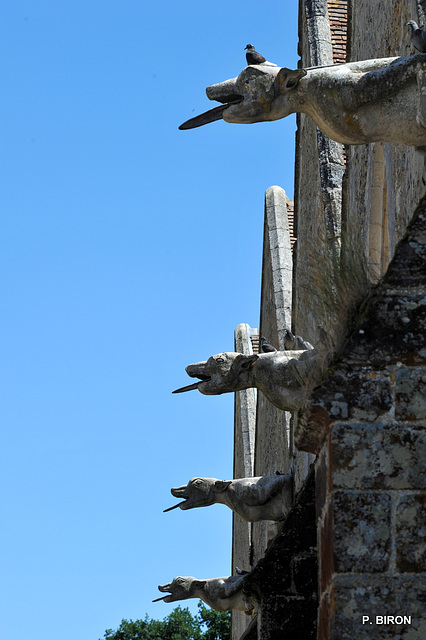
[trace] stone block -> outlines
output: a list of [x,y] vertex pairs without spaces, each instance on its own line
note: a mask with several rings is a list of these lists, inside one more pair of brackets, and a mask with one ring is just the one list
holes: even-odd
[[332,371],[324,384],[314,389],[310,399],[313,406],[319,405],[327,411],[331,421],[351,419],[373,421],[392,408],[391,379],[388,371],[376,371],[369,367],[345,367]]
[[409,366],[414,366],[425,362],[426,354],[426,296],[424,292],[390,292],[385,287],[383,291],[378,290],[368,304],[364,314],[364,319],[357,329],[351,336],[344,349],[343,356],[348,362],[369,364],[374,367],[400,362]]
[[415,368],[399,369],[395,375],[395,418],[403,420],[422,420],[426,419],[426,368]]
[[371,493],[339,490],[333,493],[333,535],[334,571],[338,573],[352,572],[363,573],[381,572],[387,570],[390,556],[391,542],[391,497],[385,493]]
[[[329,636],[321,635],[323,630],[319,629],[319,637],[329,640],[388,640],[392,638],[400,640],[423,640],[426,636],[426,575],[401,577],[399,576],[350,575],[335,577],[331,594],[330,619],[329,623],[330,631]],[[397,617],[398,623],[389,622],[387,617],[385,623],[380,619],[386,616]],[[363,622],[363,616],[368,616],[369,620]]]
[[375,490],[388,489],[394,490],[409,489],[426,489],[426,431],[424,426],[380,422],[371,424],[353,423],[336,423],[331,429],[329,454],[333,489],[371,489]]
[[312,18],[316,16],[321,16],[326,17],[328,9],[328,5],[327,0],[306,0],[305,5],[305,10],[307,19]]
[[397,569],[401,572],[426,572],[426,494],[408,494],[400,498],[397,504],[396,511],[396,561]]

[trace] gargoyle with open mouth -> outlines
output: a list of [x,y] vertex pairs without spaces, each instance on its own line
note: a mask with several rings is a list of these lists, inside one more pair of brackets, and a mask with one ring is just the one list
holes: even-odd
[[162,600],[168,603],[191,598],[197,598],[202,600],[208,605],[214,609],[220,611],[228,611],[234,609],[240,610],[250,614],[254,608],[254,602],[250,599],[244,596],[242,590],[245,580],[247,574],[199,580],[190,576],[179,576],[174,578],[172,582],[158,586],[159,591],[168,594],[152,601],[155,602]]
[[189,385],[176,390],[172,393],[180,393],[197,389],[204,395],[219,395],[223,393],[232,392],[254,387],[262,391],[267,398],[278,408],[288,411],[296,411],[306,404],[308,395],[313,379],[312,375],[317,361],[317,353],[314,349],[294,351],[278,351],[256,355],[248,355],[232,352],[226,352],[212,356],[206,361],[195,363],[186,367],[186,371],[190,377],[198,378],[198,382]]
[[235,78],[207,87],[206,91],[209,99],[219,101],[221,105],[183,123],[179,129],[190,129],[221,119],[227,122],[244,124],[281,119],[295,112],[308,114],[328,137],[343,144],[354,145],[376,142],[385,142],[413,146],[423,154],[426,148],[426,54],[418,54],[408,57],[376,59],[295,70],[264,65],[249,65]]

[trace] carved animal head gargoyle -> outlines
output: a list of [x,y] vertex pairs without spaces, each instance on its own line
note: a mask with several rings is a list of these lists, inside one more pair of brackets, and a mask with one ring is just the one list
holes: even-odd
[[179,393],[196,389],[206,395],[219,395],[226,392],[244,389],[249,382],[250,377],[249,372],[251,367],[258,358],[257,355],[246,356],[246,355],[233,352],[225,352],[210,357],[208,360],[192,364],[186,367],[186,371],[189,376],[193,378],[200,378],[197,383],[184,387],[173,392],[174,393]]
[[190,576],[179,576],[174,578],[172,582],[158,586],[159,591],[168,594],[152,601],[155,602],[162,600],[168,603],[191,598],[198,598],[202,600],[212,608],[219,611],[228,611],[234,609],[240,610],[250,614],[254,607],[254,601],[250,598],[245,597],[242,590],[247,574],[224,577],[199,580]]
[[217,496],[224,491],[231,485],[232,481],[223,481],[213,478],[201,478],[197,477],[191,479],[187,485],[183,485],[179,487],[173,488],[171,490],[172,495],[177,498],[183,498],[183,501],[165,510],[168,511],[178,508],[186,510],[198,507],[210,506],[218,501]]
[[297,85],[299,81],[307,72],[302,69],[294,70],[283,68],[258,65],[247,66],[236,78],[207,87],[206,92],[209,99],[223,103],[223,105],[189,120],[178,128],[183,129],[195,128],[222,118],[228,122],[245,124],[282,118],[290,114],[291,110],[286,114],[275,108],[277,98],[284,93],[292,91]]
[[178,389],[172,393],[180,393],[197,389],[205,395],[218,395],[229,392],[233,392],[253,387],[260,389],[269,400],[277,407],[289,411],[295,411],[305,404],[310,377],[317,355],[314,349],[300,351],[278,351],[271,353],[264,353],[257,355],[248,355],[232,352],[225,352],[211,357],[206,361],[199,362],[186,367],[186,371],[190,377],[200,379],[195,383]]
[[208,506],[217,503],[226,505],[246,521],[253,522],[264,520],[280,521],[284,519],[292,506],[293,488],[293,476],[289,474],[278,474],[271,476],[266,476],[236,479],[225,481],[214,478],[197,477],[192,479],[185,485],[171,489],[172,496],[182,499],[183,501],[163,511],[167,512],[177,508],[184,510]]
[[340,143],[354,145],[375,142],[387,142],[412,146],[424,153],[426,145],[426,61],[424,53],[412,56],[397,58],[384,58],[306,69],[292,69],[261,65],[247,66],[237,77],[209,86],[206,90],[208,98],[223,103],[217,107],[185,122],[179,129],[190,129],[221,119],[227,122],[244,124],[277,120],[295,112],[308,114],[327,136]]
[[162,600],[167,603],[188,599],[195,597],[194,593],[204,587],[207,581],[203,580],[198,580],[190,576],[179,576],[174,578],[172,582],[161,585],[158,586],[159,591],[168,594],[152,601],[157,602]]

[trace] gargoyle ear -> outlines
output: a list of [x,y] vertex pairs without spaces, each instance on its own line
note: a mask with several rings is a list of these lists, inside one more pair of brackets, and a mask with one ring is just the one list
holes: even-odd
[[276,77],[275,82],[276,87],[282,91],[286,89],[290,89],[297,86],[301,78],[308,74],[305,69],[300,69],[292,70],[288,68],[281,68],[278,73]]
[[249,369],[258,358],[259,356],[255,354],[253,355],[247,356],[243,354],[239,354],[241,355],[238,355],[234,362],[234,363],[238,368],[240,370],[244,371]]
[[205,585],[207,581],[205,580],[195,580],[197,579],[193,580],[191,585],[193,588],[202,589]]
[[232,481],[223,481],[217,480],[214,486],[216,491],[221,492],[225,491],[228,488]]

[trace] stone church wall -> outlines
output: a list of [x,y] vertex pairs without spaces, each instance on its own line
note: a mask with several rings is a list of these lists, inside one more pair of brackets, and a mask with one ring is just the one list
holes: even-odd
[[[426,588],[424,549],[415,533],[415,519],[424,523],[424,474],[415,443],[424,446],[424,362],[415,355],[402,366],[396,355],[372,365],[366,352],[351,371],[353,354],[347,352],[347,363],[341,376],[321,387],[327,400],[311,396],[318,412],[297,424],[297,417],[275,409],[260,393],[236,393],[235,472],[241,474],[250,468],[255,476],[290,471],[290,461],[295,475],[295,507],[286,525],[272,526],[268,523],[240,524],[234,519],[233,559],[250,558],[252,589],[262,601],[257,621],[240,613],[233,613],[233,639],[260,640],[300,637],[287,607],[294,606],[295,618],[317,605],[316,583],[311,579],[316,551],[312,535],[304,548],[299,539],[291,550],[291,521],[310,532],[317,524],[319,547],[319,633],[313,620],[302,636],[324,640],[362,637],[357,612],[370,605],[411,611],[418,618],[424,608]],[[394,256],[392,286],[381,285],[382,306],[391,305],[389,295],[402,300],[388,320],[402,326],[409,341],[411,321],[419,334],[424,318],[417,313],[423,293],[407,280],[397,292],[398,278],[406,277],[398,251],[408,251],[410,240],[401,241],[419,203],[426,195],[425,158],[412,148],[380,143],[345,147],[326,138],[307,115],[297,115],[295,169],[294,233],[291,284],[282,284],[281,297],[274,283],[274,269],[283,269],[289,254],[290,229],[284,229],[285,242],[272,242],[274,215],[283,229],[288,223],[288,203],[268,212],[271,191],[266,200],[260,332],[282,349],[284,328],[290,328],[323,352],[325,361],[341,348],[347,330],[359,312],[353,303],[362,300],[387,271]],[[422,23],[426,2],[414,0],[362,0],[299,0],[299,53],[303,67],[414,53],[405,24],[410,18]],[[254,330],[243,324],[236,330],[236,350],[251,354]],[[424,629],[418,624],[406,638],[421,639]],[[355,404],[354,415],[335,414],[336,410]],[[414,286],[414,308],[402,290]],[[351,557],[351,543],[369,550]],[[370,638],[387,638],[388,629],[380,628]],[[316,491],[317,517],[310,508],[312,491]],[[300,567],[309,566],[310,578],[302,581]],[[373,315],[370,322],[385,324],[386,318]],[[383,469],[383,479],[376,478],[376,465]],[[365,521],[366,532],[359,530],[358,519]],[[416,243],[424,231],[417,225]],[[383,454],[374,448],[378,442],[383,444]],[[397,333],[392,348],[399,349]],[[281,567],[280,579],[274,567]],[[360,595],[364,583],[365,599]]]

